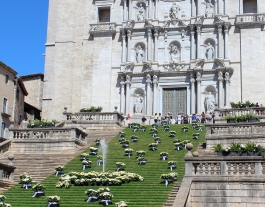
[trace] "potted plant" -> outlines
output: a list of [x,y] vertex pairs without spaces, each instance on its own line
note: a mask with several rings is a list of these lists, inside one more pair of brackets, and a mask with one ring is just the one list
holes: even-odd
[[119,201],[121,202],[115,203],[116,207],[128,207],[128,203],[124,201]]
[[157,145],[159,144],[155,143],[151,143],[150,145],[149,143],[149,148],[152,152],[153,151],[157,150]]
[[63,174],[64,174],[64,166],[58,165],[60,166],[56,166],[55,169],[55,176],[57,176]]
[[180,150],[183,148],[183,143],[182,142],[178,142],[173,145],[175,145],[175,149],[179,151]]
[[169,131],[170,127],[169,125],[164,125],[164,131]]
[[137,132],[139,130],[139,126],[138,125],[134,125],[133,128],[133,132]]
[[95,110],[97,112],[101,112],[103,108],[102,106],[98,106]]
[[132,142],[137,142],[138,140],[138,136],[132,135],[131,138]]
[[170,173],[166,174],[163,174],[159,177],[162,179],[163,179],[163,184],[164,182],[166,186],[170,183],[177,179],[177,174],[175,173]]
[[118,171],[124,171],[125,169],[126,164],[122,162],[116,162],[117,169],[115,170]]
[[85,201],[87,202],[91,202],[99,200],[98,199],[98,191],[93,189],[89,189],[86,191],[84,192],[86,193],[88,197]]
[[203,131],[203,125],[201,124],[197,124],[197,127],[198,131]]
[[171,171],[177,167],[177,162],[175,161],[168,161],[168,165]]
[[119,138],[119,143],[122,144],[123,144],[123,142],[127,139],[123,138]]
[[31,185],[32,181],[31,176],[25,173],[21,174],[20,175],[20,183],[21,183],[23,188],[28,189],[30,187],[32,187],[32,183]]
[[156,128],[151,128],[150,131],[151,131],[152,137],[157,137],[158,136],[158,132]]
[[167,159],[168,159],[168,155],[170,155],[166,152],[161,152],[160,155],[160,159],[164,161]]
[[163,120],[162,119],[161,124],[162,126],[167,125],[167,121]]
[[132,128],[133,126],[133,124],[132,123],[128,123],[128,128]]
[[188,132],[188,127],[187,126],[183,126],[182,128],[182,132]]
[[249,122],[253,122],[251,123],[255,122],[259,122],[260,121],[258,117],[252,114],[248,114],[247,113],[246,118],[248,121]]
[[59,196],[47,196],[46,198],[48,202],[48,203],[47,207],[59,207],[60,205],[59,206],[60,198]]
[[98,196],[101,201],[101,203],[105,204],[103,205],[108,205],[112,203],[112,201],[113,195],[109,192],[102,192],[104,193],[100,193],[99,196]]
[[102,140],[97,138],[95,141],[95,142],[97,146],[100,145],[100,140]]
[[146,153],[145,151],[141,150],[140,151],[136,151],[137,155],[137,157],[144,157]]
[[152,128],[157,129],[158,128],[158,124],[152,124]]
[[80,161],[87,160],[89,156],[89,154],[87,153],[83,153],[81,154],[80,155]]
[[130,141],[125,139],[122,143],[122,147],[126,148],[130,146],[129,145]]
[[175,139],[174,138],[173,143],[177,143],[182,141],[179,139]]
[[125,156],[129,156],[128,157],[132,156],[132,154],[134,150],[132,148],[128,148],[126,149],[125,150]]
[[97,155],[98,149],[99,148],[92,147],[88,148],[90,149],[90,154],[93,155]]
[[248,154],[246,155],[253,156],[255,152],[256,146],[254,142],[250,141],[251,142],[247,142],[245,145],[245,152]]
[[239,116],[235,116],[236,120],[236,122],[240,123],[245,122],[247,121],[247,117],[244,115],[237,115]]
[[0,195],[0,204],[4,204],[4,200],[7,198],[3,195]]
[[217,145],[213,146],[214,153],[215,152],[216,152],[218,156],[222,156],[223,154],[223,149],[224,151],[222,144],[218,143]]
[[36,197],[43,196],[45,193],[45,187],[40,183],[39,183],[35,185],[31,188],[34,190],[34,193],[32,197]]
[[236,117],[235,116],[227,115],[229,116],[225,116],[224,118],[227,122],[228,123],[235,123],[236,121]]
[[146,164],[147,161],[145,157],[139,157],[136,159],[140,162],[138,162],[139,165],[143,165]]
[[102,155],[98,155],[97,158],[97,165],[99,165],[103,164],[103,156]]
[[197,140],[198,138],[199,140],[200,133],[193,133],[192,136],[193,134],[193,138]]
[[230,155],[232,156],[241,155],[242,154],[241,145],[239,143],[233,142],[232,143],[230,146]]
[[121,137],[125,137],[125,132],[119,132],[119,136]]
[[191,126],[192,124],[192,128],[195,128],[193,129],[197,128],[197,121],[192,121]]
[[140,130],[142,131],[140,132],[145,132],[147,127],[142,125]]
[[263,146],[259,145],[256,146],[256,151],[259,156],[265,157],[265,148]]
[[169,131],[169,137],[175,137],[176,136],[176,132],[174,131]]
[[231,107],[234,108],[238,108],[238,105],[234,102],[230,102]]
[[186,145],[191,142],[189,140],[185,140],[181,142],[183,143],[182,144],[185,149],[186,149]]
[[91,167],[91,163],[93,162],[87,160],[83,160],[82,162],[83,168],[82,169],[84,170]]
[[154,140],[157,144],[160,143],[161,143],[161,138],[159,137],[155,137]]

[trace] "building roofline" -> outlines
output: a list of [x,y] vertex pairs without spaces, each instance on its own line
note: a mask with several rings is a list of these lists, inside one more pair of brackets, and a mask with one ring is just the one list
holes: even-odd
[[19,72],[17,72],[10,67],[6,65],[6,64],[1,61],[0,62],[0,67],[2,67],[11,73],[15,75],[19,74],[17,73]]
[[39,77],[40,76],[41,77],[41,81],[43,81],[44,77],[44,74],[40,73],[36,73],[34,74],[30,74],[21,76],[19,77],[23,79],[21,80],[28,78]]
[[29,95],[28,94],[27,90],[24,84],[22,79],[18,76],[17,78],[18,82],[18,83],[22,89],[25,96]]

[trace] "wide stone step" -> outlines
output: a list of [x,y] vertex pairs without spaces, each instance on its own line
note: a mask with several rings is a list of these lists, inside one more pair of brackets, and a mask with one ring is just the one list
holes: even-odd
[[169,196],[164,206],[165,207],[172,207],[175,199],[179,190],[181,183],[176,183],[173,188],[170,194],[169,195]]

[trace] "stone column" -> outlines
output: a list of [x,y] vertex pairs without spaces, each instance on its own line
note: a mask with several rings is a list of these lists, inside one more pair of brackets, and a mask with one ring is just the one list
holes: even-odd
[[240,6],[239,4],[240,7],[239,10],[240,14],[243,14],[243,0],[239,0],[240,2],[239,1]]
[[147,73],[146,80],[147,95],[146,100],[147,100],[146,103],[147,101],[146,106],[146,113],[147,115],[151,115],[151,105],[152,101],[151,96],[151,76],[148,74]]
[[222,49],[221,44],[222,30],[222,25],[218,25],[218,58],[222,58]]
[[157,96],[157,92],[158,78],[155,74],[153,77],[153,114],[155,113],[159,113],[157,109],[157,105],[158,101]]
[[201,0],[197,0],[197,15],[202,15],[201,8]]
[[158,0],[155,0],[155,14],[154,18],[157,19],[158,17]]
[[154,33],[154,61],[157,62],[158,60],[158,42],[157,44],[158,40],[158,28],[155,28]]
[[222,0],[218,0],[218,14],[222,14],[221,1]]
[[122,30],[122,61],[123,63],[126,62],[126,35],[125,30]]
[[200,114],[201,114],[201,73],[199,72],[197,72],[196,77],[197,75],[196,79],[197,83],[197,112],[195,113]]
[[227,12],[227,0],[224,0],[224,14],[228,13]]
[[152,2],[153,4],[152,0],[149,0],[149,9],[148,16],[151,20],[152,18],[152,12],[153,14],[152,9]]
[[127,30],[127,61],[130,62],[131,60],[131,30]]
[[194,44],[194,35],[195,33],[193,25],[190,29],[191,29],[191,33],[190,31],[191,35],[191,46],[190,44],[191,50],[191,57],[190,55],[191,59],[195,59],[195,55]]
[[191,0],[191,14],[192,18],[194,16],[196,16],[195,5],[194,0]]
[[217,5],[217,1],[215,0],[214,9],[214,13],[216,16],[218,12],[217,8],[218,6]]
[[228,36],[229,26],[228,25],[224,25],[224,59],[228,59],[228,45],[229,47],[228,40]]
[[126,114],[125,113],[125,109],[124,111],[125,107],[125,92],[124,94],[125,90],[124,89],[125,85],[124,76],[121,76],[120,87],[121,87],[120,90],[120,113]]
[[218,73],[218,91],[219,89],[218,96],[218,107],[221,108],[222,108],[223,104],[223,74],[220,70]]
[[190,76],[191,95],[190,94],[191,98],[190,101],[191,109],[191,113],[195,113],[195,100],[196,102],[195,97],[195,80],[193,72]]
[[260,8],[261,3],[260,5],[260,0],[257,0],[257,13],[260,13],[261,9]]
[[127,0],[123,0],[123,20],[126,21],[128,20],[127,9]]
[[197,50],[196,48],[197,52],[197,59],[200,59],[201,57],[201,53],[200,48],[201,50],[200,45],[201,40],[200,42],[201,34],[201,26],[197,26]]
[[126,83],[126,106],[125,113],[126,111],[125,115],[129,114],[130,112],[130,92],[131,78],[128,74],[126,77],[125,85]]
[[230,91],[230,75],[227,71],[225,74],[225,92],[226,98],[225,96],[226,106],[229,107],[230,107],[230,95],[229,97]]
[[148,41],[148,49],[147,60],[150,61],[151,61],[151,50],[152,36],[152,30],[151,29],[147,29]]

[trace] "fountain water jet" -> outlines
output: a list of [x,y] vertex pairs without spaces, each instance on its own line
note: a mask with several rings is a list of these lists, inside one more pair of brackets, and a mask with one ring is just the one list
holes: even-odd
[[105,172],[106,157],[107,153],[108,146],[105,139],[101,139],[100,141],[100,145],[99,150],[101,151],[103,159],[103,170],[101,171]]

